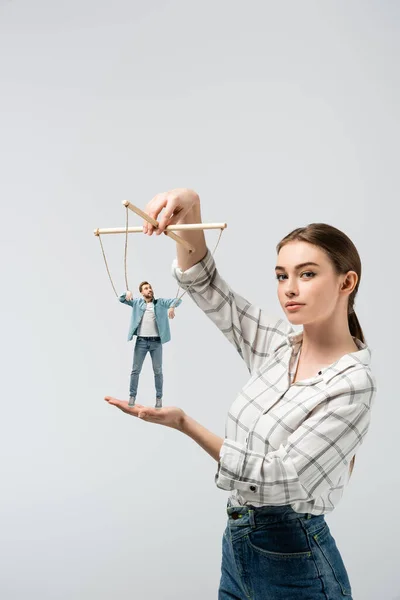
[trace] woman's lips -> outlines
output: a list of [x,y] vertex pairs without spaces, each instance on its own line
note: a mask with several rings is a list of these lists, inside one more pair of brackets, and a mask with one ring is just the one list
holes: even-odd
[[287,310],[292,311],[300,309],[300,308],[305,305],[301,304],[294,304],[292,305],[288,305],[286,308]]

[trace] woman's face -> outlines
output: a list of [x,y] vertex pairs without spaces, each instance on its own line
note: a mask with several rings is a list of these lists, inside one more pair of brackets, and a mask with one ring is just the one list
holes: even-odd
[[[340,291],[346,275],[337,275],[330,260],[323,250],[309,243],[301,241],[292,241],[282,247],[278,255],[276,273],[278,288],[278,297],[281,305],[288,319],[292,324],[301,325],[329,318],[336,309],[339,302],[347,305],[347,294]],[[287,302],[297,302],[301,304],[291,309],[285,306]]]

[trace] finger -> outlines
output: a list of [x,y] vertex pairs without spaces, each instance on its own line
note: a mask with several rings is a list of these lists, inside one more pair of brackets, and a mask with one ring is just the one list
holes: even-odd
[[109,404],[115,406],[122,411],[133,416],[138,416],[138,410],[135,405],[134,407],[129,406],[127,401],[122,401],[112,397],[105,397],[105,399],[108,403]]
[[[156,196],[145,206],[144,211],[145,213],[149,214],[152,209],[153,204],[157,201],[157,196]],[[147,220],[143,220],[143,232],[146,236],[149,232],[149,228],[150,230],[151,225]]]
[[167,205],[164,212],[159,220],[159,226],[157,230],[157,234],[159,235],[165,231],[165,229],[168,225],[172,225],[176,224],[181,216],[181,212],[178,207],[178,199],[173,199]]
[[[148,236],[151,236],[153,233],[155,229],[155,228],[151,223],[147,222],[147,232],[146,232]],[[153,217],[154,211],[152,211],[152,215],[149,211],[148,215],[154,218],[156,217]]]
[[109,403],[115,405],[123,405],[124,401],[122,401],[114,397],[108,396],[107,395],[104,399]]
[[[153,206],[150,215],[159,222],[159,227],[154,229],[158,235],[163,232],[165,228],[170,221],[172,216],[176,210],[178,205],[178,196],[170,192],[166,193],[160,194]],[[163,209],[163,212],[160,216],[160,214]]]
[[116,399],[116,398],[109,396],[107,396],[103,399],[106,401],[110,403],[112,402],[110,401],[115,401]]
[[[145,212],[151,217],[155,220],[157,220],[158,215],[167,203],[167,193],[162,193],[156,195],[147,206]],[[155,228],[152,224],[146,221],[146,232],[150,237],[155,229]]]
[[[161,195],[163,194],[157,194],[157,195],[153,197],[151,201],[148,203],[144,209],[144,212],[150,215],[150,213],[154,213],[156,206],[159,204]],[[144,220],[143,223],[143,233],[148,234],[153,228],[151,224],[146,220]],[[155,218],[157,217],[152,217]]]
[[114,399],[110,399],[109,401],[108,399],[108,404],[115,406],[119,408],[123,408],[124,406],[122,402],[118,400]]

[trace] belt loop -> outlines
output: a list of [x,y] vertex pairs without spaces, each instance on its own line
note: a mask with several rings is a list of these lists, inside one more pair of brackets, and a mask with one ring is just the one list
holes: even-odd
[[255,528],[256,524],[255,526],[254,511],[254,510],[250,508],[248,510],[250,527]]

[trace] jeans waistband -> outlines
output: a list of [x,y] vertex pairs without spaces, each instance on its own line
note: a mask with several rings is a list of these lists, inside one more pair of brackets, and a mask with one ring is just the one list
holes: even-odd
[[159,341],[162,339],[158,336],[137,336],[137,339],[148,341]]
[[324,519],[324,515],[313,515],[309,513],[298,513],[292,509],[291,505],[273,506],[266,506],[256,507],[251,505],[241,506],[231,506],[228,500],[227,508],[228,520],[231,526],[250,526],[254,527],[263,524],[270,524],[285,521],[289,521],[300,518],[312,521],[320,521]]

